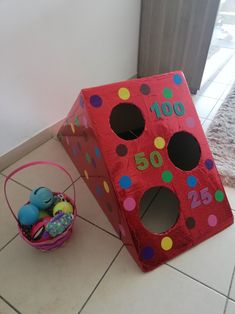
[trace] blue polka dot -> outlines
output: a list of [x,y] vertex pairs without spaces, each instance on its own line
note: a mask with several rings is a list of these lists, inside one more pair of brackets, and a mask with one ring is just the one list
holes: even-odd
[[90,98],[90,103],[93,107],[97,108],[101,106],[102,104],[102,98],[100,96],[96,95],[92,95]]
[[103,189],[99,186],[97,186],[96,189],[96,193],[98,196],[102,196],[103,192]]
[[175,74],[173,77],[173,80],[176,85],[180,85],[182,82],[183,81],[181,76],[179,74]]
[[119,181],[119,183],[121,187],[121,188],[125,189],[129,188],[132,184],[131,179],[129,176],[122,176]]
[[77,156],[78,154],[78,147],[77,146],[73,146],[72,148],[72,152],[73,156]]
[[92,164],[95,169],[96,167],[96,163],[95,159],[92,158]]
[[208,158],[205,162],[205,165],[208,170],[209,170],[213,169],[214,165],[214,164],[213,160],[209,159]]
[[152,247],[148,246],[149,247],[144,247],[142,251],[141,252],[141,259],[144,260],[148,260],[153,258],[154,254],[154,249]]
[[79,103],[82,108],[84,108],[84,100],[81,94],[79,98]]
[[97,158],[100,158],[101,157],[101,153],[99,148],[96,146],[95,149],[95,154]]
[[195,176],[188,176],[187,181],[188,186],[192,188],[194,188],[196,186],[197,182],[197,180]]

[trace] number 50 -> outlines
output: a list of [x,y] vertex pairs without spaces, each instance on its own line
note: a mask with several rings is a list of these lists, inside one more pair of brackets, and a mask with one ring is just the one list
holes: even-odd
[[[145,157],[145,153],[143,152],[137,153],[134,157],[137,167],[137,169],[142,171],[147,169],[149,166],[149,160]],[[154,152],[151,152],[149,157],[151,165],[155,168],[157,168],[161,166],[163,162],[162,163],[162,158],[161,154],[157,151],[152,151]]]

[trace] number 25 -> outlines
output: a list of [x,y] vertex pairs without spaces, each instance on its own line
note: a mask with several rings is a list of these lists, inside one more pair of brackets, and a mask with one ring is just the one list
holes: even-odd
[[188,200],[192,199],[191,208],[195,208],[200,206],[203,202],[204,205],[206,205],[210,204],[212,200],[212,196],[209,192],[207,187],[200,190],[200,196],[199,193],[196,191],[190,191],[188,194]]

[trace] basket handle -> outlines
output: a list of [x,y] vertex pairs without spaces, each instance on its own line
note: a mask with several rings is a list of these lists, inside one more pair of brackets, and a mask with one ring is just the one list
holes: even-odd
[[7,194],[7,185],[8,181],[12,178],[12,176],[26,168],[37,165],[50,165],[59,169],[63,171],[70,179],[72,183],[73,191],[73,196],[74,206],[76,206],[76,198],[75,187],[72,176],[69,173],[64,167],[54,162],[48,161],[33,161],[35,162],[30,162],[21,166],[17,168],[8,175],[5,180],[4,185],[4,193],[7,204],[14,218],[17,222],[18,224],[18,220],[10,204]]

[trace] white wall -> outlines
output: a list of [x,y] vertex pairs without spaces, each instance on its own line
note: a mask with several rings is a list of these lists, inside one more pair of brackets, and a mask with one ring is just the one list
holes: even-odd
[[108,83],[128,78],[137,73],[138,40],[140,8],[140,0],[9,0],[0,0],[0,155],[4,154],[39,132],[63,118],[68,112],[82,87],[86,87]]

